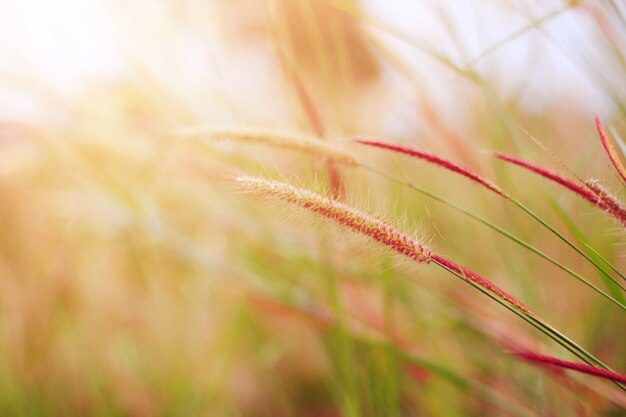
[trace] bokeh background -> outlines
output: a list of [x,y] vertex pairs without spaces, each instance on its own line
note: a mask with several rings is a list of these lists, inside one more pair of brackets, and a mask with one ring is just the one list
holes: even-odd
[[[604,213],[562,189],[490,157],[487,151],[506,151],[555,170],[600,180],[619,197],[622,186],[604,153],[593,124],[596,114],[606,123],[619,150],[626,130],[626,6],[619,0],[566,1],[498,0],[472,1],[295,0],[73,1],[1,0],[0,7],[0,414],[10,416],[430,416],[625,415],[626,397],[617,385],[587,377],[534,367],[508,354],[511,347],[522,347],[573,360],[569,354],[522,321],[448,273],[404,261],[383,248],[290,207],[252,198],[233,188],[233,176],[242,172],[287,180],[328,194],[340,183],[339,198],[361,209],[373,212],[483,274],[523,300],[549,322],[617,370],[626,370],[626,323],[623,312],[561,270],[467,217],[370,171],[330,164],[318,156],[259,144],[190,140],[179,132],[187,128],[269,129],[314,137],[352,152],[371,166],[419,184],[516,234],[609,292],[604,281],[585,260],[514,207],[458,176],[420,162],[352,144],[353,137],[379,138],[439,153],[494,180],[573,240],[590,244],[612,264],[624,266],[623,228]],[[533,135],[547,150],[530,140],[522,129]]]

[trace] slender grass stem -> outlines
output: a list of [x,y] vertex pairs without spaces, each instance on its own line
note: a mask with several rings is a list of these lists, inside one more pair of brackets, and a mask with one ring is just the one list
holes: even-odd
[[[590,365],[597,366],[613,372],[610,368],[597,358],[548,324],[521,301],[493,283],[469,269],[433,252],[425,245],[385,222],[351,207],[308,190],[295,187],[289,184],[256,177],[240,176],[237,181],[241,189],[285,201],[318,214],[357,233],[371,238],[416,262],[426,264],[433,263],[445,269],[488,296],[523,319],[553,340]],[[358,410],[347,403],[349,415],[356,414]],[[624,386],[618,384],[622,389],[626,390]],[[350,394],[346,399],[354,398]]]
[[620,275],[620,277],[621,277],[626,280],[626,277],[611,263],[604,257],[600,254],[592,247],[587,243],[583,241],[584,247],[600,259],[616,273]]
[[[609,371],[614,372],[612,369],[586,350],[550,325],[543,320],[519,309],[504,300],[497,297],[485,289],[470,280],[463,274],[455,271],[446,265],[435,260],[432,262],[437,265],[468,283],[528,323],[587,364],[597,366]],[[618,382],[614,382],[617,386],[626,392],[626,385],[622,384]]]
[[[504,192],[500,187],[468,168],[434,154],[409,147],[376,140],[360,139],[355,139],[356,142],[366,146],[382,149],[401,154],[428,162],[447,170],[463,176],[500,196],[516,205],[570,246],[598,269],[620,289],[626,291],[612,275],[597,262],[587,255],[554,228],[518,200]],[[566,187],[591,201],[598,196],[592,192],[556,174],[521,160],[501,154],[496,154],[497,157],[502,158],[510,162],[521,165]],[[602,203],[600,207],[605,207],[607,203]]]
[[585,253],[579,248],[538,215],[520,201],[512,197],[511,201],[517,206],[546,228],[591,263],[604,275],[616,284],[622,291],[626,291],[626,289],[602,266]]
[[582,276],[532,245],[524,241],[489,221],[479,216],[474,214],[460,206],[433,193],[410,182],[394,176],[378,169],[361,163],[360,166],[365,169],[411,189],[429,197],[460,212],[492,229],[543,258],[580,281],[604,297],[626,312],[626,305],[617,300]]

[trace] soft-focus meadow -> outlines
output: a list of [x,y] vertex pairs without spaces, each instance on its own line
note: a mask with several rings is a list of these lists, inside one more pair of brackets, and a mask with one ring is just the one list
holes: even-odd
[[[596,179],[619,200],[626,196],[619,170],[626,134],[626,6],[619,0],[359,1],[355,0],[65,1],[0,1],[0,331],[0,416],[236,416],[240,417],[483,416],[626,416],[626,384],[617,379],[626,372],[625,212],[621,203],[611,206],[584,181]],[[398,245],[324,206],[338,203],[381,219],[451,261],[447,269],[399,253]],[[505,197],[438,164],[354,141],[369,140],[426,151],[467,168],[496,185]],[[561,174],[593,197],[592,202],[535,173],[492,156],[499,151]],[[245,175],[289,184],[329,197],[319,207],[257,185]],[[538,354],[600,370],[603,365],[615,372],[597,376],[537,360]],[[457,263],[491,281],[487,287],[452,271]],[[610,155],[604,148],[594,118],[604,124]],[[532,313],[524,310],[493,285],[521,301]]]

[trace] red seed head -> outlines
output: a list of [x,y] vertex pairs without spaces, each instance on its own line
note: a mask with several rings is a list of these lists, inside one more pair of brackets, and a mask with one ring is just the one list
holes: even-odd
[[399,253],[418,262],[429,263],[431,260],[462,276],[467,280],[478,285],[492,294],[534,317],[538,319],[540,318],[519,300],[483,277],[466,268],[459,266],[451,261],[432,253],[428,247],[406,234],[378,219],[354,209],[340,202],[317,194],[308,190],[298,188],[288,184],[262,178],[246,176],[237,177],[237,182],[242,189],[258,193],[265,196],[279,199],[296,205],[321,215],[358,233],[368,236]]
[[289,184],[256,177],[242,176],[237,178],[238,185],[244,189],[275,198],[294,204],[323,216],[356,232],[370,237],[382,244],[405,256],[416,261],[426,263],[430,262],[432,253],[428,247],[406,234],[398,230],[386,223],[370,215],[363,213],[335,200],[320,195],[308,190],[295,187]]
[[532,352],[524,351],[511,352],[516,356],[524,360],[544,366],[554,367],[568,369],[595,376],[626,384],[626,375],[621,374],[608,370],[584,364],[566,361],[554,357],[542,355]]
[[477,173],[468,168],[434,154],[408,147],[379,141],[360,139],[356,139],[356,142],[368,146],[389,150],[427,161],[451,171],[460,174],[505,198],[511,199],[499,186],[484,178]]
[[622,163],[615,149],[609,139],[606,131],[603,125],[598,117],[596,117],[596,127],[600,137],[603,146],[607,154],[618,174],[621,177],[622,181],[626,182],[626,169]]
[[433,254],[431,259],[435,262],[463,276],[468,280],[473,282],[491,293],[508,302],[519,309],[537,318],[539,317],[529,309],[526,305],[516,298],[490,281],[484,278],[476,273],[453,262],[443,257]]
[[626,227],[626,208],[620,201],[598,182],[594,180],[587,180],[585,183],[590,190],[594,192],[597,197],[597,205],[612,216],[619,221]]
[[492,155],[497,158],[502,160],[527,169],[567,188],[593,204],[597,204],[598,198],[592,191],[581,185],[565,177],[560,174],[546,169],[530,162],[525,161],[516,157],[502,153],[494,152]]
[[595,181],[589,180],[585,182],[586,187],[555,172],[546,169],[537,165],[503,153],[494,152],[492,156],[527,169],[531,171],[563,186],[609,214],[619,221],[626,227],[626,209],[620,201]]

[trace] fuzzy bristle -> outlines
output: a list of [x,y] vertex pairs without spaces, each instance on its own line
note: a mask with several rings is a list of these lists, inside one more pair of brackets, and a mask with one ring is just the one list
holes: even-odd
[[399,253],[413,260],[424,263],[434,262],[460,275],[522,311],[534,317],[538,318],[530,309],[519,300],[491,282],[470,270],[433,253],[427,246],[417,241],[413,238],[378,219],[354,209],[340,202],[320,195],[305,189],[298,188],[288,184],[262,178],[247,176],[241,176],[236,179],[240,188],[257,193],[264,196],[276,198],[296,205],[321,215],[344,226],[358,233],[368,236]]
[[612,164],[623,181],[626,183],[626,169],[622,163],[615,149],[609,139],[606,131],[602,123],[598,117],[596,117],[596,127],[601,140],[603,146]]
[[429,263],[432,254],[429,248],[408,235],[398,230],[384,222],[370,215],[363,213],[335,200],[320,195],[305,189],[298,188],[288,184],[262,178],[246,176],[241,176],[237,178],[238,185],[243,189],[256,192],[262,195],[279,199],[296,205],[321,215],[342,225],[356,232],[370,237],[382,244],[405,256],[418,262]]
[[271,146],[282,149],[288,149],[298,151],[330,160],[349,166],[354,166],[358,165],[358,161],[353,155],[326,141],[303,135],[288,133],[279,131],[256,129],[218,128],[199,128],[187,128],[180,131],[180,136],[192,138],[199,140],[209,140],[213,141],[222,140],[228,140],[246,143],[261,144]]
[[584,186],[557,173],[546,169],[533,163],[521,159],[513,156],[497,152],[493,152],[493,156],[502,160],[527,169],[568,189],[602,210],[606,212],[622,223],[626,228],[626,209],[620,201],[609,193],[605,188],[595,181],[591,180],[586,181]]
[[461,175],[479,184],[505,198],[510,199],[510,196],[503,191],[500,187],[468,168],[429,152],[419,150],[405,146],[372,140],[360,139],[355,139],[356,142],[364,145],[388,150],[426,161],[434,164]]
[[535,164],[510,155],[498,152],[491,153],[495,158],[508,162],[526,169],[554,182],[559,184],[564,187],[577,194],[591,203],[597,205],[598,199],[594,193],[585,187],[565,177],[558,173],[549,170]]
[[626,227],[626,208],[618,198],[611,194],[608,190],[595,180],[587,180],[585,183],[589,189],[595,193],[598,199],[598,206],[614,217],[616,219],[621,222],[624,227]]

